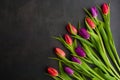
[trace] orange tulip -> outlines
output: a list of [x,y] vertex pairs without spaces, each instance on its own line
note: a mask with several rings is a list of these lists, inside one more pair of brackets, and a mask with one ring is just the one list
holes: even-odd
[[65,57],[66,56],[65,52],[61,49],[59,48],[55,48],[55,52],[58,56],[63,57]]

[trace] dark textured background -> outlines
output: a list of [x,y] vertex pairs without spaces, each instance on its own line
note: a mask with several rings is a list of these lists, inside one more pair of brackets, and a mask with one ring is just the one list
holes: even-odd
[[[47,58],[50,56],[55,56],[53,52],[53,48],[56,47],[62,47],[60,43],[55,40],[51,38],[51,36],[56,35],[58,35],[66,33],[65,26],[66,25],[68,21],[75,25],[77,25],[79,19],[81,22],[81,24],[84,24],[83,21],[85,14],[82,8],[84,7],[89,8],[94,5],[103,3],[106,1],[104,0],[0,0],[0,71],[1,75],[0,76],[0,80],[52,80],[51,78],[45,75],[45,70],[47,66],[52,66],[57,68],[57,64],[56,61],[54,61]],[[111,27],[114,37],[118,52],[120,53],[119,46],[120,48],[120,25],[120,4],[119,6],[120,0],[111,0]]]

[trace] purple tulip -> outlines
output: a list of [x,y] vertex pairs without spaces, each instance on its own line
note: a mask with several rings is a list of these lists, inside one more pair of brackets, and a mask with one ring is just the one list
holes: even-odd
[[98,12],[96,8],[97,7],[93,7],[92,6],[91,11],[93,17],[97,17],[98,16]]
[[81,57],[86,57],[86,54],[83,48],[79,46],[76,48],[75,47],[75,52]]
[[81,64],[81,61],[77,58],[73,56],[71,59],[72,61],[77,63]]
[[79,35],[86,39],[89,39],[90,37],[90,35],[85,28],[81,28],[78,33]]
[[74,71],[69,67],[65,67],[64,69],[67,74],[69,75],[73,75],[74,73]]

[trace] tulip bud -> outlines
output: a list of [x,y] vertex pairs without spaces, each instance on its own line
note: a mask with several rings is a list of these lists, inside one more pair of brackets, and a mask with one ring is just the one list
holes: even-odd
[[109,11],[109,7],[108,4],[104,3],[101,8],[102,8],[102,13],[105,15],[107,15]]
[[58,56],[63,57],[65,57],[66,56],[65,52],[61,49],[59,48],[55,48],[55,52]]
[[71,68],[67,67],[64,68],[64,69],[67,74],[69,75],[73,75],[74,73],[74,72]]
[[51,75],[53,77],[59,76],[58,75],[58,71],[54,68],[50,67],[49,66],[47,70],[50,76]]
[[74,26],[69,23],[66,27],[68,32],[74,35],[78,34],[77,33],[77,30]]
[[96,26],[94,22],[88,17],[85,19],[88,25],[93,29],[95,29]]
[[90,37],[90,35],[85,28],[80,28],[80,29],[78,33],[78,34],[84,38],[85,39],[89,39]]
[[94,18],[98,16],[98,13],[96,7],[92,7],[91,10],[92,15]]
[[86,54],[82,47],[78,46],[79,47],[75,48],[75,52],[81,57],[86,57]]
[[73,56],[71,59],[72,61],[80,64],[82,63],[79,59]]
[[65,37],[65,42],[70,45],[72,45],[73,41],[72,43],[72,38],[67,34],[65,34],[64,39]]

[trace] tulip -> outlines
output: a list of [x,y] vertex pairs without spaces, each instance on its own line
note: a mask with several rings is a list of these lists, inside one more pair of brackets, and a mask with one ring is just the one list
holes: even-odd
[[80,64],[82,63],[79,59],[73,56],[71,59],[72,61]]
[[96,26],[94,22],[88,17],[85,19],[88,25],[93,29],[95,29]]
[[63,57],[65,57],[66,56],[65,52],[61,49],[59,48],[55,48],[55,52],[58,56]]
[[68,32],[74,35],[78,34],[77,33],[77,30],[74,26],[69,23],[66,27]]
[[75,52],[81,57],[86,57],[86,55],[84,49],[82,47],[78,46],[79,47],[75,48]]
[[102,8],[102,13],[105,15],[107,15],[109,11],[109,7],[108,4],[104,3],[101,8]]
[[92,7],[91,10],[92,15],[95,19],[98,15],[98,13],[96,7]]
[[64,69],[67,74],[69,75],[73,75],[74,73],[74,71],[69,67],[65,67]]
[[50,76],[51,75],[53,77],[59,76],[58,75],[58,71],[54,68],[50,67],[49,66],[47,70]]
[[85,28],[80,28],[80,29],[78,33],[78,34],[84,38],[85,39],[89,39],[90,37],[90,35]]
[[65,37],[65,42],[70,45],[72,45],[73,41],[72,43],[72,38],[67,34],[65,34],[64,39]]

